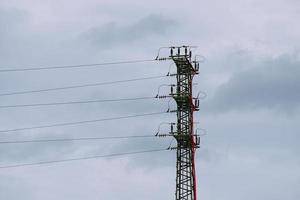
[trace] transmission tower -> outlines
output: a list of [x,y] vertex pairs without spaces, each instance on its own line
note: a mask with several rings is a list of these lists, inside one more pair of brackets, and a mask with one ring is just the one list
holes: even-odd
[[[194,97],[192,88],[193,84],[193,77],[199,73],[199,62],[195,61],[192,61],[192,54],[191,47],[187,46],[182,46],[180,47],[170,47],[170,55],[167,59],[172,59],[176,65],[177,73],[172,76],[176,75],[177,83],[176,85],[171,85],[171,92],[169,96],[175,100],[177,105],[177,111],[173,111],[177,113],[177,123],[171,123],[171,133],[177,141],[177,146],[170,148],[177,151],[176,176],[176,200],[197,200],[196,191],[196,182],[195,159],[195,152],[198,147],[199,149],[200,139],[194,132],[193,112],[199,110],[199,99]],[[174,130],[174,125],[176,126],[176,130]]]

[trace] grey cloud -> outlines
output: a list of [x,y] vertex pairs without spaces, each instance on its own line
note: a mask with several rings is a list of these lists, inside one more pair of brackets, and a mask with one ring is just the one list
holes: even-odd
[[[34,198],[34,196],[30,191],[30,187],[28,183],[28,180],[13,175],[7,176],[9,175],[4,175],[0,174],[1,181],[0,184],[0,199],[16,199],[20,198],[21,195],[23,199],[30,199]],[[16,188],[18,188],[17,192],[16,193]]]
[[[199,127],[207,129],[209,135],[202,137],[201,147],[197,152],[200,198],[207,199],[240,199],[247,194],[247,199],[299,199],[299,172],[298,117],[288,118],[280,113],[276,115],[261,108],[281,109],[294,108],[298,106],[296,90],[299,84],[296,55],[282,57],[278,59],[253,59],[254,55],[259,55],[258,44],[248,46],[249,40],[258,38],[265,43],[260,51],[269,55],[273,55],[272,51],[287,52],[281,45],[292,48],[296,45],[299,31],[287,29],[288,25],[280,29],[280,25],[296,21],[297,13],[281,6],[258,4],[260,13],[247,2],[230,4],[216,1],[203,3],[197,1],[179,5],[168,2],[151,3],[127,2],[97,2],[97,6],[91,5],[85,1],[72,2],[72,6],[65,7],[60,3],[46,0],[41,3],[20,1],[15,5],[16,9],[0,9],[0,27],[6,27],[0,30],[0,55],[1,67],[22,67],[90,63],[136,58],[155,57],[157,47],[177,43],[186,43],[199,45],[201,53],[208,58],[199,77],[199,85],[212,99],[203,100],[203,108],[195,119],[200,122]],[[175,167],[176,151],[146,154],[118,158],[82,161],[42,166],[0,170],[0,199],[104,199],[131,199],[144,198],[153,199],[157,197],[163,199],[173,198],[175,187]],[[60,159],[168,147],[171,138],[145,139],[83,142],[4,145],[0,147],[0,165]],[[129,67],[112,67],[26,73],[11,73],[1,74],[0,88],[2,92],[63,86],[166,74],[169,64],[161,62],[160,66],[148,63],[144,65],[138,64]],[[11,109],[1,110],[0,118],[1,130],[13,128],[127,115],[138,113],[161,111],[166,110],[166,102],[134,102],[72,106],[31,109]],[[53,138],[141,135],[155,133],[159,123],[163,121],[173,121],[176,114],[156,116],[91,124],[86,125],[0,134],[0,140],[15,140]],[[164,79],[148,82],[117,85],[108,87],[46,93],[0,98],[1,105],[26,103],[134,97],[155,95],[159,85],[168,81]],[[222,111],[238,109],[239,112],[226,112],[216,116],[202,112],[207,108]],[[105,13],[93,14],[94,8],[106,6]],[[190,10],[181,16],[175,13],[179,10]],[[224,80],[230,80],[217,90],[215,98],[213,94]],[[266,33],[266,29],[279,33],[272,35]],[[286,41],[279,44],[274,38],[281,38]],[[163,13],[163,15],[148,15],[144,13]],[[266,27],[269,17],[275,19]],[[260,108],[250,112],[245,112],[245,109]],[[274,7],[282,12],[269,11]],[[252,164],[251,160],[258,161],[259,165]],[[30,17],[24,12],[18,9],[26,9]],[[278,17],[285,19],[278,24]],[[160,4],[168,4],[167,9]],[[101,46],[108,47],[104,52]],[[290,87],[290,90],[277,90]],[[280,96],[286,92],[289,96]],[[146,180],[144,174],[151,178]],[[269,100],[277,94],[277,98]],[[269,40],[265,39],[265,32]],[[224,42],[229,45],[228,50]],[[168,131],[168,126],[163,129]]]
[[3,34],[8,33],[13,29],[23,24],[27,21],[27,17],[28,17],[26,12],[21,10],[15,9],[0,9],[0,27],[1,39],[3,36]]
[[120,26],[119,24],[115,22],[109,23],[100,27],[93,28],[84,34],[84,37],[93,44],[100,46],[110,46],[118,44],[126,44],[137,41],[141,39],[147,38],[149,36],[162,36],[172,30],[177,25],[178,25],[176,21],[164,17],[159,15],[149,15],[132,24]]
[[207,109],[215,111],[245,110],[256,109],[265,109],[278,110],[286,112],[290,112],[298,108],[300,104],[300,63],[297,57],[297,52],[293,55],[287,55],[274,59],[267,59],[256,62],[250,59],[247,63],[251,63],[254,67],[235,73],[229,80],[218,88],[214,96],[207,105]]
[[18,43],[20,34],[24,34],[26,21],[27,23],[28,21],[28,15],[25,11],[17,9],[1,9],[0,7],[0,56],[1,60],[5,59],[7,55],[11,52],[15,52],[14,51]]

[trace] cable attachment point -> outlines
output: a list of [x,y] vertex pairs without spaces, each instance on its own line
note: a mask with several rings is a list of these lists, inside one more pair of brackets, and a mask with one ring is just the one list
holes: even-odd
[[176,124],[172,122],[163,122],[159,124],[157,131],[155,135],[155,136],[159,136],[160,130],[162,125],[171,124]]
[[155,98],[162,99],[164,99],[170,96],[165,95],[159,96],[157,94]]
[[171,76],[169,77],[175,76],[178,74],[176,73],[168,73],[167,76]]
[[165,57],[159,58],[157,57],[156,60],[160,61],[164,61],[170,59]]
[[169,96],[164,95],[160,95],[160,91],[162,87],[166,87],[169,86],[173,87],[176,85],[174,84],[163,84],[159,86],[158,89],[157,94],[155,98],[164,97],[166,96],[167,97]]
[[199,70],[200,66],[199,68],[199,62],[197,61],[192,62],[194,63],[194,66],[195,74],[199,74]]
[[195,148],[200,148],[200,144],[201,140],[200,141],[200,136],[196,136],[195,139],[196,139],[195,144]]
[[174,113],[178,111],[176,110],[171,110],[169,109],[165,112],[170,113]]
[[194,111],[199,111],[199,108],[200,102],[199,98],[193,98],[194,100],[194,104],[193,105]]
[[167,134],[158,134],[158,137],[166,137],[170,135]]
[[175,123],[171,123],[171,129],[170,134],[174,134],[174,127]]
[[198,97],[193,97],[193,102],[194,100],[193,105],[194,111],[199,111],[200,103],[200,99],[202,100],[206,98],[207,96],[208,95],[204,92],[200,91],[197,96]]
[[170,146],[166,149],[169,150],[176,150],[178,148],[176,147],[172,147]]

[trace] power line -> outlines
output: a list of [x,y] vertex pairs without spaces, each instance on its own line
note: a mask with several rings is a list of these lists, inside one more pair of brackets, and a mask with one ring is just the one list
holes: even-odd
[[155,99],[155,97],[138,97],[134,98],[129,98],[111,99],[94,100],[78,101],[58,102],[45,103],[27,104],[8,105],[4,105],[0,106],[0,109],[5,108],[11,108],[28,107],[46,106],[67,105],[78,104],[102,103],[107,102],[112,102],[129,101],[144,100],[151,99]]
[[146,116],[156,115],[165,113],[167,112],[156,112],[154,113],[148,113],[132,115],[122,116],[118,117],[106,118],[97,119],[81,121],[69,122],[53,124],[48,125],[36,126],[20,128],[12,129],[0,130],[0,133],[12,132],[16,131],[31,130],[36,129],[47,128],[63,126],[68,126],[82,124],[99,122],[106,121],[118,120],[123,119],[139,117]]
[[103,66],[113,65],[124,64],[131,64],[138,63],[155,61],[155,59],[144,59],[142,60],[133,60],[123,61],[111,62],[95,63],[89,64],[71,65],[52,66],[46,67],[32,67],[20,68],[6,69],[2,69],[1,68],[0,73],[5,72],[12,72],[31,71],[48,70],[59,69],[78,68],[96,67]]
[[91,87],[104,85],[108,85],[121,83],[138,81],[145,80],[156,79],[166,77],[165,75],[161,75],[159,76],[155,76],[138,78],[132,79],[120,80],[104,82],[96,83],[90,83],[86,84],[69,86],[61,87],[50,88],[35,90],[29,90],[14,92],[4,93],[0,93],[0,96],[7,96],[24,94],[35,93],[46,92],[51,91],[62,90],[80,88],[87,87]]
[[99,140],[106,140],[121,139],[125,139],[144,138],[157,138],[157,136],[153,135],[134,135],[130,136],[117,136],[99,137],[90,137],[72,138],[67,138],[49,139],[42,139],[28,140],[24,140],[6,141],[0,141],[0,144],[18,144],[30,143],[34,143],[53,142],[61,142],[76,141],[80,141]]
[[149,153],[166,151],[169,149],[151,149],[153,150],[136,151],[132,152],[118,153],[102,155],[98,155],[90,156],[75,158],[64,159],[47,161],[43,161],[30,163],[16,164],[12,165],[8,165],[0,166],[0,169],[14,168],[21,167],[29,166],[42,165],[57,163],[68,162],[73,161],[86,160],[99,158],[114,157],[130,155],[138,154]]

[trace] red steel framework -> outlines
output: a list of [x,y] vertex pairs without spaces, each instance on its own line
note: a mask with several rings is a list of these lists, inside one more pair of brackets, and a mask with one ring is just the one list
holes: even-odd
[[194,118],[193,116],[194,112],[199,110],[199,99],[194,97],[193,96],[193,79],[195,75],[199,74],[199,61],[192,61],[192,54],[191,47],[187,46],[183,46],[179,47],[170,47],[170,54],[169,59],[172,59],[176,65],[177,71],[176,75],[177,85],[171,85],[171,91],[170,96],[176,101],[177,107],[176,113],[177,113],[176,131],[173,131],[173,122],[171,125],[171,133],[177,141],[177,146],[170,149],[176,149],[177,153],[176,170],[176,196],[175,200],[197,200],[196,181],[195,156],[196,150],[200,144],[200,138],[195,134],[194,127]]

